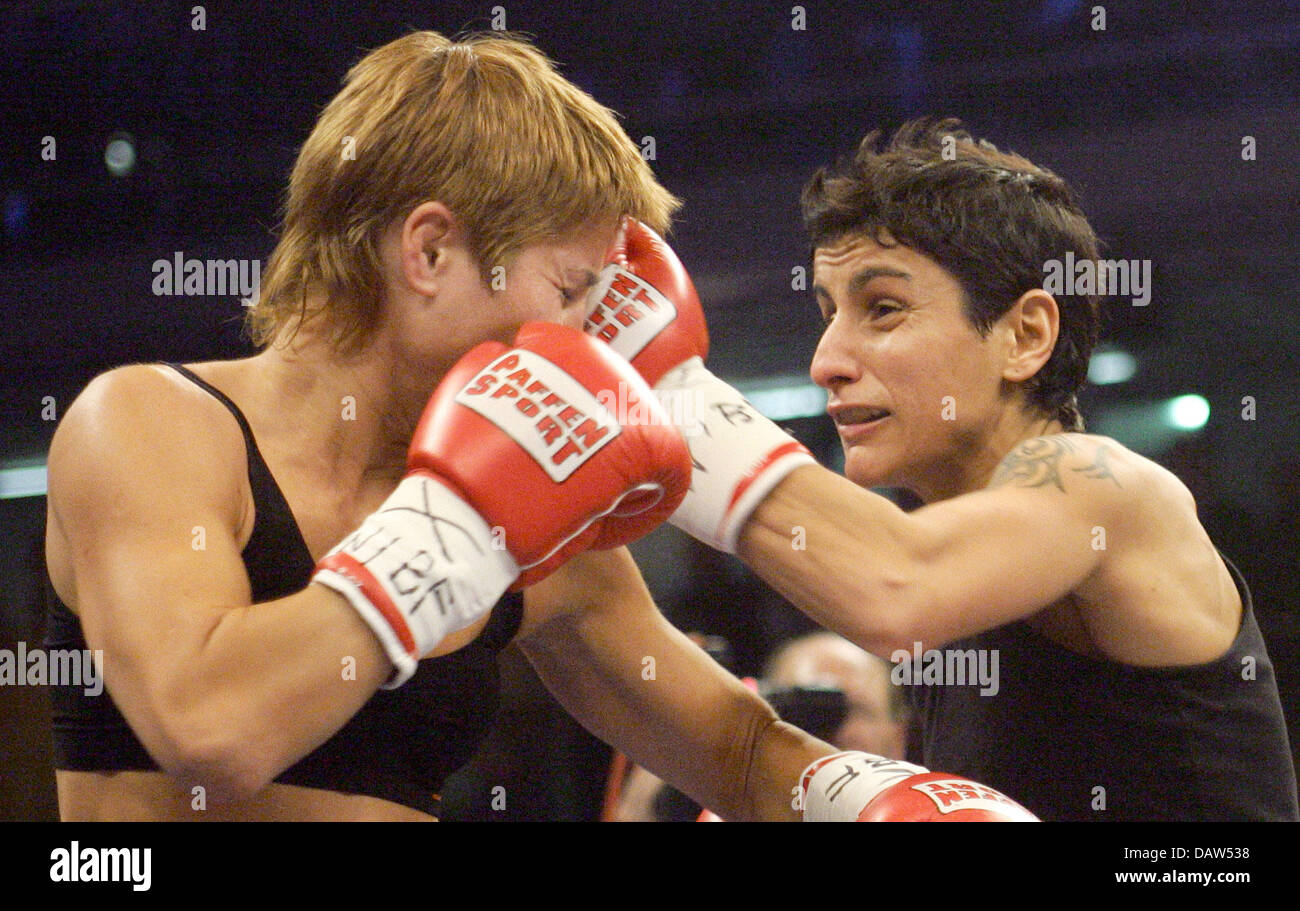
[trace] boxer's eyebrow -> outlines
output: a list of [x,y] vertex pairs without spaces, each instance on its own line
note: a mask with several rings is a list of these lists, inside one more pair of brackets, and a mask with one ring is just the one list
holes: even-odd
[[[910,274],[900,270],[886,267],[867,267],[854,275],[849,281],[847,287],[847,293],[851,296],[860,294],[867,285],[879,278],[898,278],[909,282],[913,279]],[[822,284],[814,284],[812,291],[817,298],[830,300],[831,294]]]
[[568,269],[565,274],[567,279],[577,278],[576,284],[580,288],[584,289],[592,287],[598,283],[600,275],[587,269]]
[[911,274],[899,270],[886,267],[868,267],[857,273],[851,278],[848,284],[848,290],[850,294],[856,294],[860,292],[872,281],[879,278],[897,278],[908,281],[912,278]]

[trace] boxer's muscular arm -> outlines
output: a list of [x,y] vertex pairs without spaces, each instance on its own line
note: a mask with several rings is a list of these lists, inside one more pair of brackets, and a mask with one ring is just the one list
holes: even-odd
[[834,749],[777,719],[769,707],[668,623],[656,609],[628,552],[621,550],[587,552],[526,593],[526,619],[519,644],[547,686],[568,711],[597,736],[728,820],[796,820],[791,791],[805,766]]
[[[1199,529],[1189,497],[1176,479],[1104,438],[1070,434],[1028,440],[1005,458],[987,488],[905,513],[890,502],[822,468],[806,467],[794,472],[762,503],[743,531],[739,554],[758,574],[820,622],[885,658],[896,649],[926,648],[1034,614],[1069,593],[1098,593],[1097,605],[1082,616],[1091,637],[1113,658],[1151,664],[1209,660],[1222,644],[1221,632],[1198,611],[1147,611],[1147,602],[1169,605],[1168,595],[1178,583],[1166,575],[1181,556],[1182,541]],[[1194,558],[1217,562],[1207,539]]]
[[[160,368],[137,366],[111,372],[95,380],[67,412],[52,443],[49,459],[50,563],[71,568],[60,594],[78,610],[89,648],[103,650],[106,683],[122,713],[161,768],[187,783],[204,784],[213,799],[246,797],[328,737],[358,709],[392,670],[373,634],[342,597],[318,584],[280,600],[253,605],[238,541],[247,475],[242,436],[226,414],[163,376]],[[356,679],[343,681],[342,658],[355,658]]]

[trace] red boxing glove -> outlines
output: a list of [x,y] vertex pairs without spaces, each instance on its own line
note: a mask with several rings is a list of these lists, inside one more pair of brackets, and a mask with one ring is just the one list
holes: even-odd
[[[487,613],[505,590],[534,584],[584,549],[616,547],[640,537],[668,518],[685,494],[691,471],[689,451],[643,382],[626,363],[585,334],[556,324],[530,323],[520,329],[514,349],[493,341],[474,348],[444,377],[419,422],[408,455],[408,474],[384,505],[320,562],[313,580],[339,591],[371,626],[397,669],[390,689],[413,675],[418,660],[451,632],[467,627]],[[606,406],[616,394],[648,420],[622,425]]]
[[[503,529],[507,548],[523,570],[515,590],[540,581],[573,555],[589,548],[605,549],[625,545],[654,529],[671,515],[685,495],[691,472],[689,450],[643,380],[622,361],[584,334],[557,324],[528,322],[519,330],[513,350],[495,341],[482,344],[467,354],[445,378],[414,434],[409,464],[444,478],[492,524]],[[637,421],[619,424],[618,413],[637,415]]]
[[651,386],[691,357],[707,358],[709,340],[702,307],[690,276],[671,248],[653,231],[631,218],[625,220],[622,244],[616,248],[592,295],[584,330],[607,343],[634,366]]
[[738,391],[712,374],[702,363],[708,349],[708,336],[701,305],[690,277],[670,247],[654,232],[632,219],[625,220],[625,242],[593,291],[585,328],[630,361],[654,388],[665,410],[681,428],[689,444],[695,468],[689,493],[671,522],[714,548],[733,553],[745,522],[763,499],[792,469],[815,462],[805,448],[750,405]]
[[913,822],[1037,822],[1037,818],[1025,808],[997,790],[962,777],[929,771],[920,766],[859,752],[847,752],[827,756],[814,762],[803,774],[796,792],[806,821]]

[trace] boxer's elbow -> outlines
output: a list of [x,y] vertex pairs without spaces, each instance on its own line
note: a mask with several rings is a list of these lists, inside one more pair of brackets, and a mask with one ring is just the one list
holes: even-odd
[[242,749],[220,737],[209,741],[196,738],[177,745],[172,754],[160,762],[166,772],[186,790],[197,794],[202,793],[207,801],[215,806],[238,804],[253,798],[271,783],[274,773],[269,765],[260,761],[253,751]]
[[779,818],[772,805],[772,768],[776,757],[773,751],[773,740],[786,725],[779,721],[774,711],[764,703],[763,711],[750,711],[742,724],[735,725],[730,746],[730,755],[724,759],[724,766],[733,769],[736,773],[727,776],[728,788],[725,798],[709,808],[726,820],[736,822],[765,821]]
[[773,714],[757,724],[744,780],[745,785],[742,815],[733,818],[737,821],[799,821],[800,813],[796,795],[801,773],[812,761],[836,751],[834,747],[779,719]]
[[912,521],[900,525],[884,551],[886,555],[872,566],[863,584],[862,599],[868,607],[861,615],[864,621],[858,637],[858,645],[887,660],[897,661],[901,652],[910,655],[917,649],[923,650],[949,637],[953,569],[944,542],[928,528]]
[[154,733],[147,745],[159,766],[187,791],[201,793],[207,802],[216,805],[236,804],[252,798],[270,784],[279,770],[265,748],[235,720],[224,716],[200,700],[192,708],[159,713],[154,724]]
[[910,651],[916,641],[924,641],[932,635],[928,618],[931,613],[933,592],[919,563],[908,560],[895,560],[886,565],[871,566],[863,573],[861,566],[849,585],[841,588],[834,602],[824,608],[824,624],[867,651],[887,660],[899,650]]

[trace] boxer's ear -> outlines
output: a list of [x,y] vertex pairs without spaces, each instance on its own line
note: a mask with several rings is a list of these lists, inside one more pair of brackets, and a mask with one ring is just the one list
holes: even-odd
[[1035,376],[1048,361],[1054,349],[1059,334],[1059,308],[1053,296],[1042,289],[1034,289],[1024,293],[998,321],[997,326],[1004,344],[1002,377],[1009,382],[1021,383]]
[[464,243],[463,230],[458,220],[446,205],[435,200],[421,204],[411,211],[403,221],[398,240],[400,269],[408,285],[420,295],[432,297],[436,292],[439,278],[447,266],[446,253],[450,247]]

